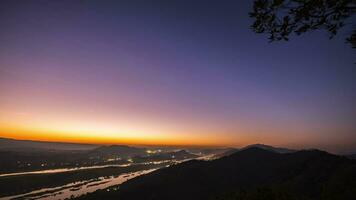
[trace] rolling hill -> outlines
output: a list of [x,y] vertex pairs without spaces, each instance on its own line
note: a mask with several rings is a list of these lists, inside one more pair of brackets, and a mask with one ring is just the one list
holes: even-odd
[[24,140],[20,140],[5,138],[0,138],[0,150],[3,151],[17,151],[19,152],[24,151],[29,152],[27,151],[57,150],[90,150],[99,147],[99,145],[87,144],[70,143],[58,142],[50,142],[38,141]]
[[183,199],[187,200],[206,199],[218,199],[222,200],[237,199],[249,200],[266,199],[278,199],[282,200],[293,199],[323,199],[327,200],[348,199],[353,199],[356,195],[356,161],[340,156],[333,155],[319,150],[308,150],[298,151],[291,153],[279,153],[257,147],[250,147],[219,159],[212,161],[202,161],[194,160],[170,167],[162,169],[146,175],[133,179],[121,185],[119,190],[115,192],[107,192],[101,191],[79,198],[82,199],[109,199],[132,200],[146,199],[147,200],[160,200],[167,199],[174,200]]

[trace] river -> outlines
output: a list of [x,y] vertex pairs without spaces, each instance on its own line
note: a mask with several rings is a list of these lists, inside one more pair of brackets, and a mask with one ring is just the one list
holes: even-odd
[[113,190],[118,190],[119,185],[128,180],[144,174],[150,173],[151,172],[157,170],[157,168],[154,169],[144,170],[134,172],[126,173],[116,176],[100,177],[93,179],[82,181],[75,182],[58,187],[49,188],[45,188],[33,191],[28,193],[0,198],[0,200],[9,200],[13,199],[20,200],[57,200],[69,198],[78,197],[85,194],[93,192],[100,189],[105,189],[117,185],[118,187],[109,188]]

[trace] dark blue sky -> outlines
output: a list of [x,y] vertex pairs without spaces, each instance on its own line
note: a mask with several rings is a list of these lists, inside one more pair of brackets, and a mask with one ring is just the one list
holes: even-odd
[[120,142],[135,141],[143,143],[167,143],[225,145],[241,145],[258,142],[295,147],[318,147],[336,151],[348,151],[356,148],[356,83],[355,50],[344,41],[352,29],[345,27],[333,40],[329,40],[327,32],[317,31],[297,37],[292,37],[290,41],[269,43],[266,35],[255,34],[249,27],[253,20],[248,15],[253,1],[50,1],[0,1],[0,90],[0,128],[2,136],[22,138],[39,138],[43,135],[33,136],[34,132],[44,132],[53,136],[44,139],[80,141],[67,135],[75,132],[83,141],[116,140]]

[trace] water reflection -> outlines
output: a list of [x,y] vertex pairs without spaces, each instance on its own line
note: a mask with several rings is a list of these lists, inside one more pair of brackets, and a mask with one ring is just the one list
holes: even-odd
[[0,177],[17,176],[23,175],[38,174],[44,174],[57,173],[74,171],[92,169],[96,169],[112,167],[128,167],[134,165],[142,165],[159,164],[173,162],[178,163],[183,161],[169,160],[162,160],[164,161],[159,161],[145,162],[137,163],[117,164],[104,165],[90,166],[81,167],[69,168],[52,169],[44,170],[38,170],[34,171],[22,172],[14,173],[0,174]]
[[[127,173],[117,176],[101,177],[93,179],[71,183],[60,187],[46,188],[19,195],[15,195],[7,197],[0,198],[0,200],[7,200],[16,199],[20,200],[24,199],[29,200],[33,199],[44,200],[48,200],[72,198],[96,191],[96,190],[108,188],[112,186],[118,185],[128,180],[141,175],[149,173],[153,171],[157,170],[157,168],[153,169],[145,170],[135,172]],[[113,190],[117,190],[119,188],[114,186]]]
[[[25,199],[30,200],[38,199],[41,200],[51,200],[68,199],[80,196],[89,193],[95,192],[96,190],[109,188],[116,191],[118,187],[112,187],[120,184],[128,180],[143,174],[149,173],[161,167],[168,167],[175,164],[188,161],[193,159],[185,159],[183,160],[168,160],[145,162],[138,163],[118,164],[105,165],[84,167],[43,170],[36,171],[24,172],[5,174],[0,174],[0,177],[5,177],[25,175],[34,174],[44,174],[59,173],[82,170],[88,170],[101,168],[114,167],[128,167],[138,165],[153,165],[152,169],[133,172],[121,174],[122,175],[112,176],[100,177],[92,179],[79,181],[60,186],[40,189],[26,193],[9,196],[0,198],[0,200],[8,200],[12,199],[21,200]],[[201,158],[207,160],[209,158]]]
[[82,167],[68,168],[52,169],[44,170],[40,170],[25,172],[12,173],[4,174],[0,174],[0,177],[15,176],[23,175],[36,174],[42,174],[57,173],[75,171],[89,169],[95,169],[111,167],[127,167],[132,165],[130,164],[113,164],[111,165],[106,165],[90,166]]

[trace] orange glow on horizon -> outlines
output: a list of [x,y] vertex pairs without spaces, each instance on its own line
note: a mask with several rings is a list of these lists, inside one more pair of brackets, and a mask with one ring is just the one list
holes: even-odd
[[0,130],[0,137],[24,140],[46,141],[51,142],[66,142],[71,143],[94,144],[109,145],[114,144],[137,145],[151,145],[174,146],[234,146],[234,145],[223,140],[215,137],[203,137],[199,135],[195,136],[196,137],[186,135],[178,136],[179,135],[166,137],[157,135],[147,136],[131,136],[128,134],[116,134],[116,137],[112,134],[107,135],[105,134],[94,134],[92,133],[88,134],[84,132],[67,132],[36,130],[27,130],[16,128],[11,128],[6,130]]
[[[0,116],[0,137],[28,140],[80,143],[99,144],[116,144],[139,145],[153,145],[176,146],[233,146],[246,144],[252,141],[253,137],[245,137],[239,136],[238,139],[226,137],[226,133],[210,124],[198,126],[204,128],[197,128],[197,125],[189,123],[185,125],[179,124],[179,125],[162,120],[142,119],[126,119],[122,118],[110,119],[88,118],[88,116],[78,117],[73,117],[69,115],[62,115],[51,113],[47,113],[40,116],[28,114],[24,115],[15,115],[10,112]],[[8,119],[4,116],[12,116]]]
[[[237,122],[232,127],[218,122],[191,122],[190,120],[173,122],[165,119],[139,118],[130,118],[122,116],[113,117],[109,118],[83,114],[76,116],[58,112],[52,112],[40,113],[32,112],[22,113],[0,110],[0,137],[27,140],[78,143],[108,145],[114,144],[158,146],[182,146],[221,147],[240,147],[256,143],[262,143],[270,145],[287,147],[292,148],[307,148],[324,147],[329,148],[327,145],[330,140],[334,141],[337,147],[345,144],[349,144],[352,138],[341,137],[327,137],[321,138],[303,127],[293,128],[281,125],[277,127],[262,124]],[[318,132],[325,132],[325,130],[315,130]]]
[[276,134],[263,134],[262,136],[257,132],[236,132],[237,134],[230,135],[227,133],[215,131],[216,132],[190,132],[183,134],[168,132],[167,134],[151,133],[149,132],[137,134],[130,132],[111,131],[97,130],[93,130],[77,129],[73,131],[65,130],[46,129],[43,127],[38,128],[22,126],[13,126],[0,122],[0,137],[22,140],[27,140],[53,142],[77,143],[84,144],[111,145],[149,146],[194,147],[235,147],[239,148],[250,144],[261,143],[271,145],[298,149],[301,148],[314,148],[317,140],[320,148],[336,152],[338,151],[339,146],[346,144],[352,145],[352,138],[333,138],[335,146],[327,146],[328,138],[321,140],[316,137],[314,138],[309,137],[309,142],[301,145],[302,141],[306,141],[306,134],[301,134],[290,132],[291,135]]

